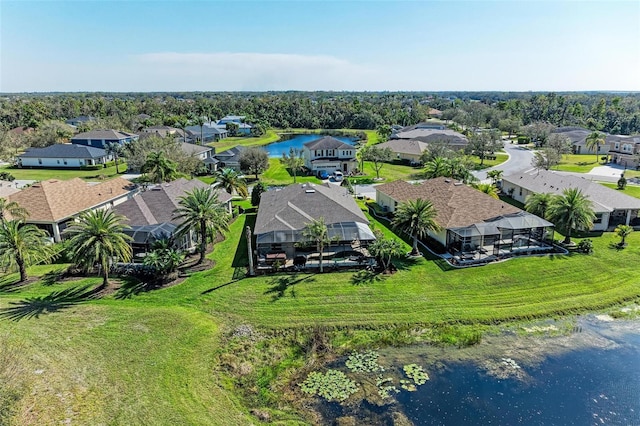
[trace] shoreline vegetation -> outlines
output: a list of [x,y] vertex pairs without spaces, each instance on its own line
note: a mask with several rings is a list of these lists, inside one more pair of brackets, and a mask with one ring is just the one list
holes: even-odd
[[[256,420],[314,423],[311,400],[298,387],[310,371],[354,350],[422,344],[464,346],[476,344],[486,335],[516,324],[542,321],[604,310],[616,318],[633,318],[636,311],[623,308],[640,301],[639,272],[632,261],[640,255],[640,236],[632,234],[624,251],[614,248],[618,238],[608,233],[594,239],[594,254],[525,258],[456,272],[441,267],[439,260],[429,257],[399,262],[397,273],[360,279],[354,273],[288,274],[245,278],[246,250],[242,229],[255,219],[252,213],[235,219],[227,236],[208,256],[216,265],[211,269],[192,273],[181,284],[149,292],[117,279],[114,293],[100,297],[83,296],[82,290],[98,286],[101,279],[59,280],[55,278],[67,265],[35,266],[28,272],[39,279],[21,287],[15,287],[16,275],[5,276],[0,283],[0,338],[5,356],[13,351],[14,370],[26,371],[12,388],[0,388],[1,392],[14,394],[11,412],[18,424],[26,420],[26,406],[39,424],[69,419],[81,423],[100,423],[112,418],[123,423],[186,424],[245,424]],[[389,236],[392,232],[380,222],[373,226]]]

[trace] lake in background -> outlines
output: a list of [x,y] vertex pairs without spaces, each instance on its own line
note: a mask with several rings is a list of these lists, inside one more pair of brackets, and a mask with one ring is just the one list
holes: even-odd
[[[313,134],[285,135],[287,134],[281,136],[283,140],[263,146],[268,153],[270,157],[281,157],[283,153],[288,154],[291,147],[292,148],[302,150],[304,144],[311,141],[319,139],[327,135]],[[355,145],[357,141],[352,138],[340,136],[333,136],[334,138],[351,145]]]
[[[349,416],[357,419],[357,424],[394,424],[393,417],[399,413],[416,425],[538,425],[542,426],[589,425],[640,425],[640,323],[619,321],[611,322],[596,321],[592,318],[579,320],[576,333],[569,336],[541,338],[507,336],[503,338],[493,337],[491,342],[484,342],[478,347],[459,349],[418,348],[394,349],[386,358],[397,363],[417,362],[424,366],[431,378],[415,392],[399,392],[394,403],[378,407],[363,401],[356,409],[332,404],[326,406],[325,419],[328,425],[338,417]],[[507,371],[502,364],[505,359],[517,361],[516,374],[495,374]]]

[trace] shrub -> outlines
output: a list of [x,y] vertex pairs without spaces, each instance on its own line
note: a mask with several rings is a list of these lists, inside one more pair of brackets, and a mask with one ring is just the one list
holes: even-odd
[[578,243],[576,250],[581,253],[588,254],[594,253],[593,252],[593,242],[592,240],[587,238],[588,239],[584,239]]
[[517,138],[517,144],[527,144],[531,142],[531,141],[530,137],[522,135],[519,135]]
[[617,182],[617,189],[619,190],[623,190],[626,188],[627,182],[628,181],[626,179],[622,173],[620,178]]
[[4,171],[5,172],[0,172],[0,180],[9,181],[11,181],[10,182],[15,180],[15,178],[11,173]]

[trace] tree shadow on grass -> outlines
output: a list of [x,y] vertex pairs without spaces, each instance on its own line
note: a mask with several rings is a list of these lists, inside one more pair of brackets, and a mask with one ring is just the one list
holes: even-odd
[[3,278],[5,279],[0,280],[0,294],[8,294],[16,292],[22,288],[27,285],[27,282],[20,283],[13,279]]
[[24,319],[39,318],[40,315],[54,312],[71,307],[80,303],[88,301],[99,297],[101,287],[94,288],[92,284],[55,291],[45,296],[27,298],[23,300],[9,303],[11,306],[0,310],[0,318],[18,321]]
[[[246,236],[246,227],[249,226],[253,231],[255,224],[256,218],[256,214],[244,214],[244,224],[242,228],[242,232],[232,263],[232,267],[246,267],[248,264],[247,241]],[[240,220],[241,218],[237,219]]]
[[296,298],[294,286],[302,282],[316,282],[314,275],[301,276],[297,273],[292,275],[286,275],[276,276],[270,279],[269,284],[273,286],[263,293],[266,295],[271,294],[272,296],[272,302],[274,302],[285,296],[287,289],[292,288],[290,293],[293,298]]
[[136,278],[132,277],[122,277],[121,280],[122,284],[114,294],[114,298],[120,300],[124,299],[128,299],[134,296],[157,289],[162,287],[162,282],[158,281],[144,282]]
[[232,284],[237,282],[243,279],[247,276],[247,268],[243,267],[235,267],[233,275],[231,281],[203,291],[199,294],[204,295],[210,293],[214,291]]
[[64,278],[66,268],[62,267],[55,270],[50,271],[42,276],[41,281],[44,286],[51,286],[55,284],[59,281]]
[[625,242],[625,245],[621,245],[618,241],[618,243],[616,243],[613,242],[608,244],[608,247],[611,249],[618,251],[624,250],[626,248],[627,244]]
[[351,284],[356,285],[373,284],[371,283],[380,282],[386,278],[379,273],[374,271],[368,270],[361,270],[353,274],[351,278]]

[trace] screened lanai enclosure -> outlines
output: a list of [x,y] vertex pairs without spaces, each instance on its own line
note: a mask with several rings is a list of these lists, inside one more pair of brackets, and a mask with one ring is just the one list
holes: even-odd
[[454,263],[459,264],[489,261],[517,255],[540,253],[553,251],[553,224],[526,211],[513,214],[501,216],[465,227],[447,229],[447,243],[446,247],[448,254],[447,258]]
[[[156,224],[132,226],[122,231],[133,239],[130,243],[132,248],[134,261],[143,257],[151,250],[154,243],[159,240],[175,238],[175,234],[177,227],[175,224],[168,222]],[[189,250],[190,235],[185,235],[174,242],[176,248],[184,250]]]
[[[305,259],[302,263],[309,266],[319,259],[315,244],[310,242],[306,243],[302,229],[290,229],[288,230],[279,230],[256,234],[256,247],[258,266],[271,267],[276,261],[285,266],[289,263],[294,266],[294,260]],[[327,225],[329,244],[325,245],[324,254],[325,261],[330,265],[332,260],[338,260],[343,263],[348,262],[361,262],[370,256],[366,248],[376,238],[367,224],[356,222],[341,222]]]

